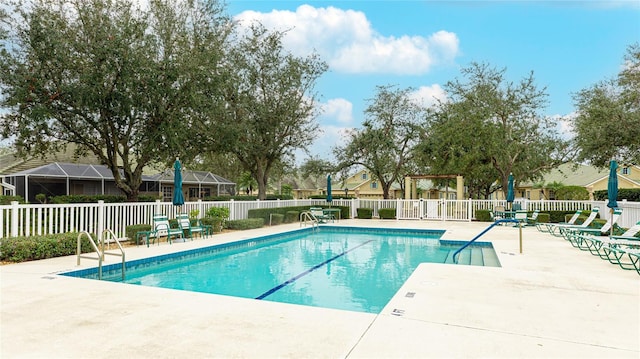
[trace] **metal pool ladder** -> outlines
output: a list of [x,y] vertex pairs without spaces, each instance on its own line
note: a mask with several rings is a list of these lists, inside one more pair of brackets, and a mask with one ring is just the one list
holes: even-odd
[[310,222],[313,228],[318,228],[319,224],[318,219],[313,215],[312,215],[310,211],[304,211],[300,213],[300,226],[304,225],[306,228],[307,223]]
[[[495,226],[501,223],[512,223],[521,224],[521,222],[515,219],[499,219],[493,223],[460,248],[454,252],[452,257],[455,264],[459,263],[458,262],[457,257],[459,253]],[[520,225],[520,243],[522,243],[522,229]]]
[[[122,280],[125,281],[125,253],[119,239],[111,229],[104,229],[102,239],[100,242],[100,247],[96,244],[91,235],[91,234],[86,231],[80,232],[77,238],[77,265],[80,265],[81,258],[98,260],[98,278],[102,280],[102,265],[105,255],[109,255],[120,256],[122,259]],[[81,246],[81,240],[83,235],[87,236],[92,247],[98,255],[97,257],[82,255]],[[104,249],[107,235],[110,235],[110,240],[116,243],[119,249],[119,252],[108,252]]]

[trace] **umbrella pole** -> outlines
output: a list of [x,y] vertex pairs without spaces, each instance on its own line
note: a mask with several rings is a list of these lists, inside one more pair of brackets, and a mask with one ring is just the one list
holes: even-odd
[[610,217],[612,222],[610,230],[610,236],[613,236],[613,231],[615,223],[614,224],[613,219],[614,209],[612,208],[611,207],[610,212],[611,217]]

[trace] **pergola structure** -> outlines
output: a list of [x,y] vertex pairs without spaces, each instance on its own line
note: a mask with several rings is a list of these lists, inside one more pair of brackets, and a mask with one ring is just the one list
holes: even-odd
[[[416,184],[417,180],[422,179],[456,179],[456,193],[457,199],[462,199],[464,195],[464,181],[463,176],[459,175],[439,174],[416,174],[412,175],[405,176],[405,199],[417,199],[417,188]],[[446,186],[447,192],[448,190],[448,186]]]

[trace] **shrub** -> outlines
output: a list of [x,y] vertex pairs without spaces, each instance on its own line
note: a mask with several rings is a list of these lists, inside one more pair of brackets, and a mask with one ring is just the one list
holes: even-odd
[[16,201],[22,204],[26,203],[23,197],[19,196],[8,196],[0,195],[0,205],[10,205],[12,201]]
[[284,223],[289,223],[298,222],[300,213],[299,211],[287,211],[285,215]]
[[356,209],[357,213],[357,217],[361,219],[371,219],[372,217],[373,209],[371,208],[358,208]]
[[[295,221],[298,221],[299,217],[298,217],[299,213],[305,211],[309,211],[310,206],[292,206],[288,207],[270,208],[250,209],[248,212],[248,218],[262,218],[264,221],[264,223],[269,223],[271,214],[278,213],[282,214],[286,216],[287,212],[292,211],[297,211],[298,215],[296,215]],[[349,218],[349,207],[343,206],[335,206],[331,207],[340,209],[340,218],[345,219]]]
[[541,213],[543,212],[539,213],[537,218],[537,222],[542,223],[549,223],[550,219],[550,217],[549,213]]
[[[620,188],[618,191],[618,195],[617,200],[620,201],[625,200],[633,202],[640,202],[640,189],[634,188],[636,189],[628,188]],[[608,195],[607,190],[599,190],[594,192],[594,199],[598,201],[603,201],[607,199]]]
[[202,225],[211,226],[212,229],[214,233],[219,232],[221,232],[223,228],[223,220],[220,218],[209,217],[205,217],[200,219],[200,222]]
[[[57,234],[53,235],[5,238],[0,241],[0,260],[15,262],[20,262],[72,255],[76,254],[78,233],[71,232],[69,233]],[[82,253],[92,252],[93,250],[87,237],[83,236],[81,242],[81,249]]]
[[589,193],[586,188],[579,186],[565,186],[555,190],[556,199],[561,200],[589,200]]
[[259,228],[263,227],[265,222],[263,218],[250,218],[246,219],[228,221],[226,227],[230,229],[243,230]]
[[394,208],[382,208],[378,210],[379,216],[382,219],[395,219],[396,217],[396,209]]
[[139,238],[136,238],[136,234],[139,232],[146,231],[150,231],[152,226],[149,224],[137,224],[139,225],[134,225],[126,226],[125,231],[127,237],[132,240],[136,241],[136,245],[137,245],[142,243],[138,243]]
[[475,217],[477,221],[484,222],[490,222],[492,221],[491,212],[490,210],[476,210],[475,213]]
[[272,215],[271,213],[270,224],[271,225],[275,225],[282,224],[284,220],[284,215],[279,213],[273,213]]

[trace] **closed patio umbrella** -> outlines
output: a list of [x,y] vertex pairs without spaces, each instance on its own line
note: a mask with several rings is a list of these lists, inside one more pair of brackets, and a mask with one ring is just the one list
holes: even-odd
[[508,178],[508,187],[506,197],[507,203],[511,203],[511,210],[513,207],[513,203],[515,198],[514,187],[514,178],[511,172]]
[[332,190],[331,177],[329,174],[327,177],[327,193],[326,200],[330,205],[332,202]]
[[[607,189],[608,199],[607,207],[609,207],[611,212],[611,216],[613,216],[614,209],[618,207],[617,202],[618,191],[618,187],[617,170],[618,166],[616,161],[612,160],[610,163],[610,171],[608,181],[608,185]],[[613,226],[612,224],[610,234],[613,234]]]
[[182,170],[181,163],[177,157],[174,166],[174,182],[173,205],[182,206],[185,202],[183,193],[182,192]]

